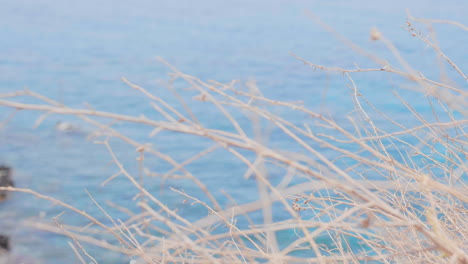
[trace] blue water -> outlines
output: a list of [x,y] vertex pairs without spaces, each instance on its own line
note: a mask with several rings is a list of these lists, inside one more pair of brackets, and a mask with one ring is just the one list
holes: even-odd
[[[434,69],[435,58],[427,47],[411,37],[404,29],[406,7],[414,16],[436,19],[449,19],[468,24],[466,1],[345,1],[147,1],[63,1],[41,0],[34,1],[2,0],[0,11],[0,93],[12,92],[26,87],[70,106],[84,108],[88,104],[96,109],[131,115],[143,114],[156,119],[154,112],[143,96],[120,81],[123,76],[171,102],[177,101],[161,84],[171,70],[155,60],[158,55],[182,71],[205,80],[211,79],[224,82],[234,79],[245,81],[254,79],[267,97],[293,101],[301,99],[308,108],[333,114],[339,120],[352,109],[347,80],[341,76],[312,71],[290,55],[289,51],[319,64],[351,68],[355,62],[363,68],[372,65],[367,59],[357,55],[317,24],[306,14],[308,10],[363,47],[394,61],[383,45],[369,41],[369,30],[375,26],[396,45],[412,65],[437,79],[438,69]],[[86,193],[85,188],[103,205],[108,201],[135,209],[131,199],[137,192],[121,177],[104,187],[99,184],[117,171],[104,147],[85,138],[94,128],[75,118],[55,115],[48,118],[37,128],[32,128],[40,113],[21,111],[0,130],[0,163],[11,165],[15,169],[14,179],[18,187],[29,188],[72,204],[87,212],[100,214]],[[14,253],[34,259],[39,263],[70,263],[74,256],[65,238],[24,227],[21,222],[42,215],[48,220],[64,210],[30,195],[16,194],[0,205],[0,232],[12,235]],[[214,195],[229,204],[220,190],[224,190],[239,202],[255,200],[255,181],[242,179],[245,169],[239,161],[221,150],[189,167],[191,171],[214,191]],[[179,162],[208,146],[208,141],[194,141],[193,137],[163,133],[155,139],[147,138],[151,128],[119,124],[118,128],[127,135],[142,142],[151,142],[159,151],[169,153]],[[375,104],[398,116],[403,109],[391,95],[392,84],[380,74],[355,77],[361,89]],[[463,46],[468,42],[468,36],[462,30],[439,24],[436,28],[442,49],[464,69],[468,67],[468,54]],[[183,203],[184,198],[167,190],[156,195],[173,206],[177,206],[182,214],[189,219],[197,219],[207,212]],[[116,153],[132,173],[138,173],[134,148],[116,141],[111,141]],[[197,103],[193,111],[210,127],[231,130],[218,115]],[[126,263],[121,257],[95,249],[89,249],[101,263]],[[81,133],[61,133],[54,130],[56,121],[71,122],[81,127]],[[145,164],[150,170],[163,171],[170,168],[159,160],[149,158]],[[166,184],[197,194],[193,184],[181,181]],[[421,95],[414,100],[415,108],[430,115],[430,111]],[[60,218],[67,224],[87,223],[68,212]],[[288,146],[288,141],[273,131],[269,138],[279,146]],[[295,123],[302,123],[304,116],[280,112]],[[0,106],[0,119],[5,119],[13,110]],[[107,206],[114,217],[125,219],[125,214]],[[148,184],[155,184],[152,190],[159,192],[158,181],[148,178]],[[184,90],[186,84],[176,88],[180,93],[193,93]],[[98,218],[106,221],[102,213]]]

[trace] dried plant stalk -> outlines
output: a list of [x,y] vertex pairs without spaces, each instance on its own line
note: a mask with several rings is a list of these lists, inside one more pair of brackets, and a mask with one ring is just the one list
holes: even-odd
[[[468,263],[468,189],[466,183],[468,168],[467,119],[466,82],[457,87],[454,83],[430,79],[413,69],[390,41],[374,29],[372,39],[382,41],[398,60],[403,69],[388,64],[384,59],[369,55],[378,65],[373,69],[346,69],[321,66],[294,55],[298,59],[314,69],[343,73],[350,85],[356,110],[350,117],[348,126],[298,104],[265,98],[251,82],[246,85],[250,90],[246,90],[237,82],[225,84],[212,81],[207,82],[181,72],[161,59],[172,70],[170,86],[176,80],[183,81],[200,94],[195,99],[219,112],[232,127],[224,130],[215,129],[201,122],[187,104],[183,94],[177,94],[181,105],[171,105],[151,92],[125,79],[125,83],[145,96],[161,118],[157,119],[86,109],[71,108],[31,91],[22,91],[0,95],[0,105],[13,108],[12,115],[21,110],[43,111],[39,124],[52,114],[73,115],[96,127],[95,140],[107,149],[118,171],[102,184],[124,176],[138,193],[135,205],[141,213],[133,213],[132,208],[120,208],[130,216],[123,222],[114,219],[91,197],[97,206],[113,224],[106,225],[87,213],[72,206],[28,189],[0,187],[4,191],[26,192],[53,202],[86,218],[91,223],[83,228],[62,224],[42,223],[31,224],[38,228],[70,237],[73,253],[84,263],[82,253],[95,262],[80,243],[89,244],[131,256],[147,263],[358,263],[375,261],[385,263]],[[181,178],[192,181],[204,195],[198,197],[180,190],[160,187],[174,192],[194,204],[202,205],[205,211],[200,213],[197,221],[191,221],[156,197],[142,181],[142,170],[137,180],[126,168],[126,163],[119,160],[109,142],[110,138],[118,139],[134,147],[141,163],[150,155],[172,166],[168,171],[153,175],[165,181]],[[430,99],[441,106],[437,110],[431,105],[436,121],[429,120],[419,113],[400,95],[394,94],[417,121],[410,126],[390,116],[366,99],[352,77],[356,74],[372,74],[373,71],[402,76]],[[224,206],[199,178],[186,167],[218,151],[232,155],[245,164],[245,178],[254,178],[258,186],[259,200],[249,203]],[[153,129],[149,140],[163,131],[188,135],[212,141],[205,149],[180,163],[168,154],[159,152],[150,145],[132,139],[108,125],[98,122],[95,117],[146,126]],[[278,148],[262,141],[263,134],[250,135],[238,112],[244,113],[258,124],[266,121],[291,142],[294,151]],[[465,81],[466,77],[460,67],[428,39],[418,35],[427,44]],[[306,124],[296,124],[275,113],[275,107],[309,116]],[[279,184],[273,183],[267,174],[271,167],[284,169],[285,175]],[[416,34],[412,23],[416,21],[455,24],[445,21],[420,20],[409,17],[408,32]],[[19,97],[32,97],[38,100],[38,104],[28,104],[15,101]],[[280,210],[289,214],[289,220],[275,221],[274,214]],[[253,221],[250,216],[256,212],[262,212],[262,221]],[[378,125],[386,121],[394,128],[390,131]],[[293,234],[287,241],[281,238],[281,232]],[[97,235],[109,237],[109,241],[97,239]]]

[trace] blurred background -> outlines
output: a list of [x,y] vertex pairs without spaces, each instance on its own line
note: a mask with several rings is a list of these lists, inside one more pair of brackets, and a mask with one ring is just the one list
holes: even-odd
[[[427,48],[404,29],[407,9],[417,18],[446,19],[468,24],[467,2],[460,0],[438,1],[434,0],[394,1],[278,1],[274,0],[242,1],[126,1],[104,0],[100,1],[2,0],[0,11],[0,93],[8,93],[26,88],[45,95],[72,107],[86,108],[90,105],[95,109],[131,115],[151,115],[152,109],[144,97],[121,81],[122,76],[171,102],[169,93],[161,84],[171,70],[155,59],[160,56],[183,72],[205,80],[212,79],[222,82],[255,80],[266,97],[293,101],[302,100],[307,107],[329,113],[340,119],[352,110],[345,79],[312,70],[289,54],[293,53],[317,64],[353,68],[355,62],[364,68],[376,66],[353,51],[312,19],[309,12],[367,50],[388,56],[386,46],[370,40],[370,29],[375,26],[393,43],[415,68],[437,77],[440,68],[430,66],[436,63],[433,53],[425,54]],[[90,213],[98,211],[86,193],[85,188],[103,205],[110,200],[118,205],[131,207],[134,193],[118,180],[104,188],[99,184],[116,171],[109,163],[109,155],[105,149],[86,138],[93,128],[71,117],[52,115],[36,129],[33,122],[40,116],[37,112],[20,111],[0,128],[0,163],[13,167],[16,186],[35,190],[62,200]],[[15,194],[0,204],[0,233],[11,235],[13,252],[39,263],[70,263],[75,258],[66,238],[23,226],[22,221],[39,218],[50,219],[64,210],[29,195]],[[230,157],[218,157],[216,165],[208,170],[201,164],[194,168],[207,185],[225,190],[241,202],[256,198],[245,195],[252,184],[240,182],[243,172]],[[467,35],[458,28],[438,24],[436,29],[442,50],[464,69],[468,68]],[[388,81],[383,88],[377,75],[357,84],[376,105],[392,107],[397,103],[389,99]],[[151,142],[181,161],[191,156],[200,142],[188,142],[183,147],[169,137],[163,142]],[[115,150],[132,172],[137,171],[136,152],[116,142]],[[94,257],[102,263],[128,263],[128,259],[99,249],[90,249]],[[196,210],[182,203],[183,197],[174,198],[168,193],[161,193],[161,199],[180,206],[182,212],[196,219]],[[122,130],[127,136],[147,142],[149,131],[123,126]],[[75,125],[77,129],[73,134],[54,129],[58,121]],[[0,107],[0,117],[3,122],[12,113],[12,109]],[[65,214],[60,217],[68,223],[81,224],[71,214]],[[205,108],[196,108],[195,112],[200,116],[208,115]],[[126,216],[110,208],[116,218]],[[232,175],[220,175],[220,171],[229,171]],[[180,183],[186,191],[192,186]]]

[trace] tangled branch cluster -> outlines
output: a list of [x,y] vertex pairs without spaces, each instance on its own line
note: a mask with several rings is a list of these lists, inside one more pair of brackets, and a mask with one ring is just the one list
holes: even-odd
[[[468,170],[467,107],[467,79],[462,70],[435,45],[431,37],[416,31],[412,24],[418,19],[408,20],[408,31],[432,48],[462,79],[458,88],[453,81],[433,80],[412,68],[389,40],[374,29],[371,39],[383,42],[400,62],[401,67],[390,65],[381,58],[370,57],[379,66],[369,69],[356,68],[352,69],[333,68],[317,65],[295,55],[301,61],[315,69],[342,73],[349,82],[356,110],[349,118],[350,126],[346,126],[323,114],[312,111],[300,104],[265,98],[254,84],[208,82],[183,73],[166,63],[172,71],[170,84],[181,80],[199,95],[192,98],[202,104],[209,104],[226,118],[232,129],[224,130],[210,128],[198,119],[180,94],[181,107],[175,107],[144,88],[123,79],[130,87],[143,94],[162,118],[158,119],[85,109],[71,108],[31,91],[21,91],[0,95],[0,104],[16,111],[30,110],[45,112],[36,125],[52,114],[73,115],[96,127],[93,138],[107,149],[118,171],[103,183],[125,177],[140,195],[134,204],[141,210],[136,214],[129,208],[127,220],[115,219],[90,196],[112,224],[107,225],[78,208],[28,189],[5,187],[1,190],[31,193],[81,215],[90,222],[86,227],[68,226],[58,222],[34,224],[39,228],[67,236],[78,259],[84,263],[97,260],[84,249],[90,244],[134,257],[143,262],[150,263],[360,263],[368,261],[387,263],[468,263],[468,190],[466,183]],[[190,221],[164,203],[139,180],[114,153],[108,138],[118,139],[134,147],[142,165],[146,156],[154,156],[170,165],[171,169],[156,176],[165,180],[180,177],[190,180],[202,191],[204,197],[196,197],[178,189],[170,189],[189,201],[204,206],[197,221]],[[371,74],[380,71],[403,77],[416,91],[426,95],[429,103],[439,104],[444,111],[434,110],[435,120],[450,120],[434,122],[427,120],[399,95],[395,95],[417,121],[408,126],[393,118],[367,100],[360,92],[353,78],[354,74]],[[259,200],[249,203],[224,206],[196,175],[191,173],[187,166],[217,150],[223,150],[243,162],[246,167],[245,178],[254,178],[257,185]],[[182,163],[146,144],[128,137],[110,125],[101,122],[95,117],[152,127],[148,142],[164,131],[207,139],[213,144]],[[294,142],[297,153],[272,147],[260,140],[262,135],[250,135],[232,111],[242,112],[257,123],[266,122]],[[302,114],[310,118],[303,124],[296,124],[274,113],[273,107]],[[283,168],[285,173],[279,184],[272,182],[268,175],[270,166]],[[377,125],[376,116],[397,128],[390,132]],[[288,220],[276,221],[274,216],[279,209],[289,214]],[[37,104],[19,103],[17,97],[32,97],[38,100]],[[262,212],[261,222],[250,218],[253,212]],[[280,232],[295,234],[286,239],[280,237]],[[239,224],[241,220],[249,222],[247,226]],[[442,21],[422,21],[426,23],[438,23]]]

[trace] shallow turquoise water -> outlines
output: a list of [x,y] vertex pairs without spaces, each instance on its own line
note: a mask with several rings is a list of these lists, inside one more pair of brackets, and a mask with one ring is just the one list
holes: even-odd
[[[310,19],[304,12],[308,9],[352,40],[368,49],[388,55],[383,46],[369,41],[369,29],[375,25],[395,44],[414,66],[428,71],[429,75],[437,76],[437,72],[426,66],[434,64],[434,57],[425,56],[427,49],[401,28],[405,22],[405,8],[409,8],[414,16],[438,19],[450,19],[468,24],[466,1],[385,1],[335,1],[331,3],[300,1],[234,1],[227,3],[215,1],[140,1],[134,4],[123,1],[83,1],[74,3],[47,0],[29,1],[3,0],[0,14],[0,94],[26,88],[54,98],[70,106],[83,107],[85,102],[97,109],[135,115],[142,113],[151,117],[152,110],[143,97],[120,81],[123,76],[169,100],[175,100],[158,83],[159,79],[167,79],[168,69],[154,59],[159,55],[184,72],[201,78],[222,81],[255,79],[265,95],[276,99],[301,100],[309,107],[318,110],[326,103],[326,110],[340,119],[352,109],[345,78],[312,71],[288,54],[292,52],[317,63],[332,66],[353,67],[354,61],[364,68],[369,62],[355,54]],[[86,211],[98,212],[84,191],[86,187],[102,204],[109,200],[124,206],[131,206],[134,193],[123,180],[118,179],[105,188],[99,187],[100,183],[115,172],[115,168],[108,166],[109,156],[103,147],[86,140],[86,133],[93,129],[69,117],[51,116],[37,129],[32,128],[38,113],[22,111],[0,131],[0,162],[14,167],[16,186],[30,188],[71,203]],[[28,256],[40,263],[67,263],[73,254],[62,237],[27,229],[17,223],[44,212],[49,219],[63,210],[29,195],[15,194],[7,202],[0,204],[0,232],[9,233],[13,237],[15,253]],[[244,170],[239,161],[227,155],[218,155],[214,160],[206,160],[190,167],[191,171],[210,187],[225,190],[240,202],[254,200],[252,193],[256,188],[253,182],[241,180]],[[373,75],[357,79],[360,87],[373,102],[398,115],[401,109],[389,95],[391,87],[381,81],[382,76]],[[468,39],[460,30],[445,26],[437,26],[442,48],[466,70],[468,62],[466,49],[460,48]],[[174,155],[178,161],[190,157],[204,142],[195,142],[190,138],[174,138],[170,135],[162,135],[162,140],[152,143]],[[186,217],[196,220],[198,210],[182,203],[183,199],[169,192],[162,192],[161,199],[178,206]],[[132,172],[136,172],[135,151],[115,142],[116,152]],[[66,120],[83,126],[84,133],[64,134],[54,131],[55,122]],[[223,124],[216,115],[208,115],[206,107],[193,109],[210,126],[223,128]],[[148,129],[123,126],[122,131],[136,139],[147,141]],[[124,260],[97,252],[102,263],[117,263]],[[287,145],[288,141],[273,132],[271,138],[279,145]],[[82,223],[69,213],[61,217],[68,223]],[[174,186],[189,191],[194,188],[188,183],[181,182]],[[0,107],[0,118],[5,118],[12,110]],[[153,169],[164,169],[164,165],[154,161],[155,165],[147,165]],[[300,122],[302,117],[290,114],[291,121]],[[422,111],[427,111],[423,102],[414,104]],[[117,217],[125,217],[116,210],[108,209]],[[329,87],[325,98],[324,87]],[[216,192],[217,197],[223,197],[221,192]]]

